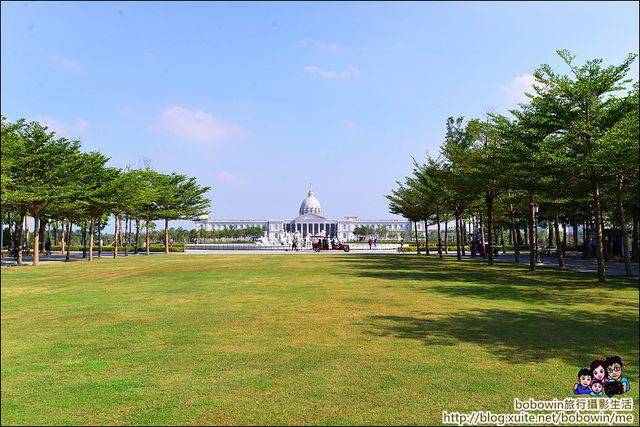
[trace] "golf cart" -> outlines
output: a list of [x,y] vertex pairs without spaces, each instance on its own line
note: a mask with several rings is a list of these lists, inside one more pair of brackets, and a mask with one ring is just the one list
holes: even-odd
[[[348,253],[350,249],[349,245],[341,243],[335,239],[325,236],[311,236],[312,242],[312,247],[315,252],[319,252],[323,250],[341,250]],[[334,243],[331,243],[333,239]]]

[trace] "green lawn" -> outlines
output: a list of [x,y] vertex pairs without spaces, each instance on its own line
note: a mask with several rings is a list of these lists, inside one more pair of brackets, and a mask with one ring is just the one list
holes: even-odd
[[440,424],[442,410],[512,412],[513,397],[545,399],[571,397],[577,371],[598,356],[621,354],[633,390],[626,396],[638,399],[638,283],[612,279],[605,285],[597,284],[595,275],[547,270],[531,273],[524,268],[503,264],[490,268],[473,261],[438,260],[436,256],[386,255],[313,255],[156,256],[2,269],[2,424]]

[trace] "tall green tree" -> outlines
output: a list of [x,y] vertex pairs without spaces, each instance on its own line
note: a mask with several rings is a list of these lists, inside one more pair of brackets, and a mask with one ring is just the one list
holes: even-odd
[[445,143],[441,146],[441,153],[443,158],[442,171],[443,176],[440,180],[443,186],[445,206],[448,206],[448,210],[453,212],[455,219],[456,249],[457,260],[461,261],[464,230],[463,229],[463,217],[468,210],[478,206],[480,199],[476,191],[475,175],[469,169],[472,163],[468,159],[473,142],[473,138],[464,122],[464,117],[448,117],[446,125]]
[[638,84],[636,83],[628,96],[616,100],[620,105],[613,108],[626,111],[623,116],[610,130],[603,138],[602,144],[596,146],[596,155],[601,159],[601,163],[608,166],[605,173],[614,183],[613,193],[615,193],[617,221],[622,233],[622,249],[626,276],[632,276],[631,260],[628,242],[627,222],[625,216],[624,199],[628,198],[637,202],[638,184],[638,167],[640,163],[639,154],[640,150],[639,141],[639,119]]
[[421,220],[423,216],[423,211],[420,207],[419,202],[419,196],[416,191],[409,186],[400,182],[397,182],[397,188],[392,190],[391,194],[385,196],[389,201],[389,208],[390,212],[401,216],[413,222],[414,224],[417,254],[420,254],[417,227],[417,222]]
[[31,122],[20,129],[21,137],[17,149],[9,166],[12,170],[12,175],[20,179],[13,179],[7,190],[9,197],[24,206],[34,219],[34,246],[33,265],[37,265],[39,261],[40,218],[43,210],[57,201],[61,200],[71,192],[73,187],[73,179],[79,153],[79,142],[69,140],[65,138],[55,138],[55,134],[36,122]]
[[164,220],[164,232],[165,254],[169,254],[169,236],[168,229],[170,220],[185,219],[194,219],[199,216],[207,214],[210,206],[210,200],[204,196],[210,189],[210,187],[204,187],[199,185],[195,178],[190,178],[184,175],[174,173],[169,175],[158,175],[158,216]]
[[106,213],[110,212],[116,202],[115,199],[113,180],[118,176],[118,169],[106,167],[108,158],[102,154],[97,152],[91,152],[81,154],[78,182],[82,187],[78,200],[82,203],[82,209],[86,214],[89,219],[89,227],[88,229],[89,241],[88,261],[93,261],[95,227]]
[[609,163],[599,155],[603,150],[607,150],[609,141],[606,137],[612,129],[624,116],[629,106],[619,102],[614,95],[625,88],[625,84],[630,82],[627,75],[636,55],[631,54],[619,65],[603,66],[601,59],[590,60],[579,66],[574,63],[575,58],[568,50],[559,50],[558,54],[568,67],[570,73],[566,75],[557,73],[548,65],[543,65],[536,70],[534,74],[538,83],[532,102],[536,107],[538,114],[546,120],[553,122],[564,132],[564,145],[555,151],[574,158],[577,166],[577,173],[583,175],[590,184],[594,204],[596,239],[596,252],[598,263],[598,277],[601,282],[606,281],[603,245],[602,187],[607,185],[606,177]]

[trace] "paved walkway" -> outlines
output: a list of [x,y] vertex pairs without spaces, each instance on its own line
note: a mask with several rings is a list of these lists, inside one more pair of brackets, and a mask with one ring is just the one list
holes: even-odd
[[[175,252],[170,255],[228,255],[285,254],[298,255],[302,254],[315,255],[312,250],[291,251],[279,250],[188,250],[184,252]],[[595,259],[582,259],[576,252],[565,259],[566,270],[590,273],[597,273],[597,263]],[[624,262],[606,262],[607,276],[625,276]],[[347,254],[397,254],[397,250],[383,249],[359,249],[351,251]],[[62,254],[53,254],[49,256],[41,256],[41,263],[49,263],[64,262],[66,256]],[[542,256],[542,266],[554,268],[558,268],[558,263],[555,256]],[[495,262],[515,263],[514,254],[509,252],[505,254],[500,253]],[[82,261],[82,251],[70,252],[70,261]],[[4,257],[1,262],[1,266],[16,266],[15,261],[11,258]],[[520,264],[529,265],[529,253],[522,253],[520,257]],[[639,263],[633,263],[632,268],[635,278],[640,275]],[[343,251],[331,250],[333,251],[322,251],[321,254],[344,255]],[[103,258],[112,259],[113,252],[103,252]],[[32,257],[25,257],[24,264],[30,264]],[[487,262],[481,256],[474,258],[480,262]],[[429,252],[431,257],[437,256],[437,252],[433,250]],[[456,255],[454,251],[444,255],[451,257]],[[119,252],[119,256],[124,256],[124,252]],[[472,259],[468,254],[464,259]],[[150,253],[157,256],[163,253]],[[137,256],[130,252],[129,256]]]
[[[54,263],[65,262],[66,257],[64,254],[54,253],[50,256],[40,255],[40,263]],[[5,254],[1,261],[1,266],[14,266],[17,264],[12,257],[9,257]],[[70,254],[70,261],[79,261],[83,260],[81,251],[72,251]],[[113,251],[106,251],[102,253],[102,259],[113,259]],[[31,265],[32,257],[28,256],[23,258],[23,264],[27,265]],[[124,252],[118,251],[119,256],[124,256]],[[94,259],[99,259],[96,252],[94,255]],[[130,252],[128,256],[137,256]],[[161,254],[163,253],[151,253],[152,255]]]
[[[574,271],[592,273],[597,274],[597,259],[583,259],[579,256],[570,256],[565,259],[565,269]],[[625,268],[623,262],[605,262],[606,272],[608,276],[625,276]],[[559,268],[557,257],[553,256],[541,256],[542,264],[537,264],[546,267]],[[502,254],[501,252],[495,260],[497,262],[515,263],[515,258],[513,253]],[[520,264],[529,265],[529,253],[524,253],[520,255]],[[632,271],[635,277],[639,276],[639,263],[632,263]],[[479,256],[475,258],[486,263],[486,260]],[[468,256],[465,258],[472,258]]]

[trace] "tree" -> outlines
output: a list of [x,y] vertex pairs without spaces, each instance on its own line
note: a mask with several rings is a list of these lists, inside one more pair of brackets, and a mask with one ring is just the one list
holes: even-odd
[[468,122],[466,131],[471,142],[465,151],[463,156],[453,160],[465,164],[466,173],[469,179],[469,190],[484,198],[487,213],[488,235],[488,250],[487,256],[489,265],[493,265],[494,259],[494,202],[497,197],[504,192],[507,185],[504,179],[504,172],[506,165],[499,159],[497,152],[500,148],[501,138],[497,127],[491,119],[484,121],[475,119]]
[[79,200],[83,203],[83,210],[89,218],[89,261],[93,261],[94,241],[94,232],[96,224],[101,222],[101,218],[112,209],[116,202],[114,196],[114,187],[113,183],[119,172],[116,168],[107,168],[106,165],[108,158],[100,153],[95,152],[81,154],[78,182],[79,181],[82,188]]
[[639,146],[638,85],[637,82],[627,97],[616,100],[620,105],[615,108],[625,111],[623,116],[610,130],[603,138],[603,143],[596,146],[596,154],[604,164],[609,165],[607,175],[615,179],[616,211],[622,235],[623,255],[625,266],[625,272],[627,276],[632,276],[631,261],[628,243],[628,236],[623,199],[623,195],[626,189],[637,198],[638,186],[638,165],[640,161],[639,156],[640,147]]
[[203,195],[210,190],[210,187],[203,187],[198,184],[195,178],[189,178],[184,175],[174,174],[167,175],[158,175],[158,216],[164,220],[164,230],[165,254],[169,254],[169,239],[168,226],[170,220],[183,219],[194,219],[199,216],[207,214],[210,206],[210,201]]
[[[429,157],[425,164],[419,164],[414,161],[414,175],[419,185],[418,189],[421,193],[423,203],[428,206],[429,210],[435,218],[435,222],[437,227],[437,245],[439,258],[442,258],[441,216],[447,208],[447,204],[450,196],[445,179],[446,175],[444,165],[437,160]],[[425,231],[427,230],[425,220]]]
[[574,65],[574,57],[568,50],[559,50],[558,54],[569,68],[571,75],[561,75],[552,70],[550,66],[544,64],[536,70],[534,75],[538,84],[535,88],[536,95],[531,100],[536,106],[538,114],[545,120],[555,123],[564,132],[563,145],[556,150],[574,158],[578,167],[576,172],[584,177],[590,184],[594,204],[596,239],[596,253],[598,261],[598,277],[600,282],[606,281],[603,247],[602,187],[606,185],[606,172],[610,166],[599,154],[608,149],[606,136],[627,111],[628,106],[618,102],[613,95],[624,88],[625,84],[630,81],[626,79],[630,66],[637,55],[631,54],[619,65],[603,66],[601,59],[588,60],[582,67]]
[[15,146],[14,156],[9,165],[11,175],[20,179],[12,179],[7,189],[8,197],[21,205],[34,219],[34,246],[33,265],[38,265],[39,261],[40,218],[43,210],[53,203],[62,199],[73,190],[72,181],[79,153],[79,142],[62,138],[54,139],[54,132],[49,132],[45,127],[36,122],[32,122],[19,129],[22,137],[18,139],[21,143]]
[[353,234],[361,238],[363,238],[366,236],[373,234],[373,228],[369,226],[361,225],[357,225],[359,226],[354,227]]
[[125,212],[129,212],[134,209],[134,206],[138,199],[138,194],[139,188],[137,180],[138,176],[135,171],[127,170],[123,171],[119,170],[111,173],[112,178],[106,190],[107,194],[110,196],[109,203],[114,219],[114,248],[113,257],[116,258],[118,253],[118,248],[122,240],[122,228],[121,223],[122,217]]
[[417,253],[420,254],[417,230],[417,222],[421,220],[423,215],[418,203],[419,196],[414,189],[411,188],[404,184],[397,182],[398,188],[393,190],[391,194],[386,196],[389,201],[389,209],[391,213],[400,215],[408,219],[414,223],[416,244]]
[[[3,215],[6,211],[9,228],[9,237],[18,238],[11,231],[11,224],[15,220],[16,226],[20,222],[20,234],[22,229],[22,217],[21,212],[26,212],[26,208],[16,192],[16,185],[18,185],[18,179],[16,163],[20,160],[20,154],[23,150],[23,144],[21,130],[25,125],[24,120],[20,120],[15,123],[10,122],[5,116],[1,117],[0,131],[1,135],[0,140],[1,147],[0,154],[1,158],[0,165],[0,205]],[[21,245],[19,242],[17,246],[18,258],[18,264],[22,264],[22,256]],[[14,218],[14,215],[10,215],[8,211],[12,211],[20,216],[20,218]],[[10,242],[8,247],[15,247],[16,241]]]
[[469,164],[465,159],[473,142],[472,137],[464,123],[464,117],[454,118],[450,116],[447,120],[445,141],[441,148],[443,159],[441,183],[444,193],[444,202],[449,211],[453,211],[455,219],[457,260],[461,262],[462,224],[462,217],[466,211],[478,203],[478,195],[469,189],[474,185],[472,175],[468,170]]
[[159,209],[158,200],[164,179],[163,175],[153,171],[149,166],[137,172],[139,190],[137,207],[139,215],[145,222],[145,247],[146,255],[150,255],[150,228],[155,225],[152,221],[159,219]]

